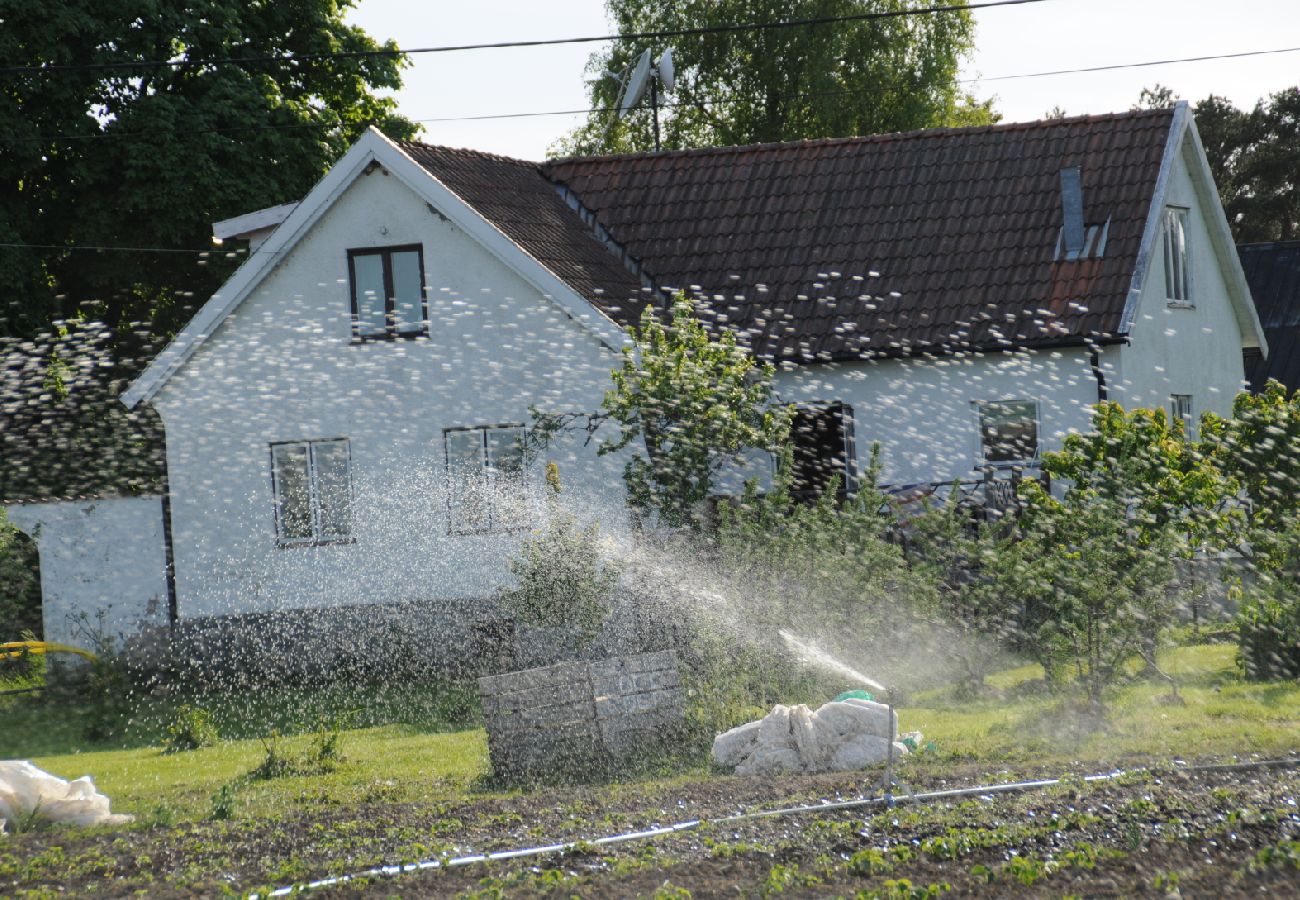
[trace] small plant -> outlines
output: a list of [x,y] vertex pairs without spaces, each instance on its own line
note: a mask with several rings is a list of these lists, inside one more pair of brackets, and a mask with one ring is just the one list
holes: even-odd
[[1153,881],[1153,890],[1166,894],[1178,893],[1180,878],[1177,872],[1170,871],[1158,874]]
[[172,722],[168,725],[164,739],[164,753],[173,753],[194,750],[215,745],[219,740],[219,735],[209,712],[201,707],[182,704],[177,710]]
[[234,818],[236,807],[236,791],[234,783],[226,783],[212,796],[211,819],[215,821],[226,821]]
[[264,758],[250,774],[253,779],[266,780],[300,773],[300,768],[284,748],[279,729],[272,729],[261,741],[264,751]]
[[894,865],[879,848],[866,848],[854,854],[849,860],[848,869],[854,874],[864,876],[879,876],[888,874],[893,870]]
[[1051,874],[1051,866],[1039,860],[1021,856],[1015,856],[1003,865],[1003,872],[1028,887]]
[[1300,870],[1300,841],[1292,840],[1284,840],[1275,845],[1265,847],[1257,852],[1254,863],[1256,868],[1279,867]]

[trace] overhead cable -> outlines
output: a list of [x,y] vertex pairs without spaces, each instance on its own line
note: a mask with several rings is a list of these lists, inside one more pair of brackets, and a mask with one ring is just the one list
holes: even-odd
[[105,71],[159,68],[195,68],[312,62],[345,59],[376,58],[495,49],[506,49],[629,40],[646,40],[699,35],[769,30],[928,15],[1048,2],[1048,0],[989,0],[985,2],[944,5],[764,23],[755,23],[551,39],[512,41],[410,48],[400,48],[306,54],[292,54],[196,59],[139,60],[96,63],[58,63],[0,67],[0,74],[40,74],[70,71]]

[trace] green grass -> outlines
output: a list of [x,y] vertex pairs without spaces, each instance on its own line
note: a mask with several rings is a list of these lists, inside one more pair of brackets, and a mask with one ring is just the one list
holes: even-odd
[[[87,708],[51,697],[0,699],[0,758],[21,757],[67,779],[90,773],[116,809],[158,823],[209,818],[215,794],[229,784],[237,818],[273,816],[301,810],[354,807],[369,802],[435,802],[462,797],[484,787],[489,767],[485,733],[473,724],[475,715],[464,685],[408,685],[388,691],[358,686],[256,693],[207,699],[224,740],[214,747],[169,754],[161,750],[162,728],[180,698],[152,698],[137,705],[133,722],[112,745],[89,745],[79,736]],[[899,713],[902,730],[920,730],[936,748],[914,758],[914,765],[970,761],[991,767],[1101,763],[1129,758],[1222,757],[1245,753],[1278,754],[1300,749],[1300,684],[1251,684],[1238,677],[1232,645],[1213,644],[1173,648],[1160,654],[1160,666],[1176,680],[1183,705],[1170,704],[1168,683],[1134,677],[1111,693],[1107,720],[1101,731],[1041,686],[1042,670],[1034,665],[1003,670],[988,680],[1002,696],[962,702],[949,690],[920,695]],[[287,754],[309,755],[316,722],[354,710],[356,727],[340,731],[343,760],[330,771],[260,780],[247,777],[266,756],[262,737],[275,728],[291,736],[280,739]],[[699,757],[688,754],[658,769],[630,774],[627,780],[697,778],[707,770]]]
[[[342,742],[343,761],[330,773],[251,781],[236,788],[237,815],[259,817],[282,813],[294,807],[351,806],[369,802],[423,802],[466,793],[473,781],[487,772],[486,734],[480,729],[434,734],[399,724],[344,732]],[[211,814],[213,796],[225,785],[248,774],[264,759],[264,747],[259,740],[227,741],[213,747],[168,755],[153,747],[36,757],[32,762],[51,773],[69,779],[92,773],[97,787],[111,798],[114,811],[133,814],[147,821],[160,818],[201,819]],[[283,740],[289,751],[306,752],[311,736],[301,735]]]
[[1300,749],[1300,686],[1293,682],[1257,684],[1242,681],[1236,673],[1234,645],[1215,644],[1172,648],[1161,653],[1157,664],[1176,681],[1182,705],[1170,701],[1170,685],[1161,679],[1133,679],[1111,692],[1104,729],[1095,729],[1059,698],[1035,689],[1043,677],[1041,666],[1025,666],[996,673],[988,682],[1011,699],[984,699],[960,702],[944,691],[922,696],[916,706],[900,710],[900,729],[922,731],[941,753],[950,757],[1015,762],[1100,761],[1133,756],[1172,757],[1226,756],[1241,753],[1281,753]]

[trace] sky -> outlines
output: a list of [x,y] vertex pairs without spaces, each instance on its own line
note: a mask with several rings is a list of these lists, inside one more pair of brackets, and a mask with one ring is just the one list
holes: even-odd
[[[972,79],[1178,58],[1300,47],[1300,0],[1047,0],[1041,3],[977,11],[976,51],[963,68],[963,77]],[[598,43],[413,55],[398,97],[400,112],[414,120],[586,108],[585,65]],[[1143,87],[1160,82],[1192,102],[1215,92],[1242,106],[1252,106],[1260,97],[1300,83],[1300,51],[1252,58],[1186,63],[1106,72],[981,82],[966,85],[980,100],[993,96],[1004,121],[1033,121],[1058,106],[1070,114],[1124,111],[1136,102]],[[360,0],[348,19],[379,39],[393,38],[402,48],[608,34],[612,30],[605,17],[603,0],[477,0],[455,3],[418,3],[411,0]],[[541,159],[558,137],[584,119],[583,114],[470,122],[424,121],[426,142],[488,151],[528,159]]]

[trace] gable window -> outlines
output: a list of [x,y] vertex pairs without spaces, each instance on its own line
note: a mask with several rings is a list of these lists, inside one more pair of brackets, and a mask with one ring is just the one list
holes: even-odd
[[1163,249],[1165,281],[1167,300],[1170,304],[1191,305],[1189,263],[1189,252],[1187,232],[1189,210],[1170,206],[1165,212]]
[[839,496],[850,496],[856,489],[857,477],[853,411],[849,404],[835,403],[794,407],[790,432],[793,454],[792,492],[796,497],[815,498],[822,495],[834,477],[839,477]]
[[1039,414],[1037,401],[1031,400],[1002,400],[976,403],[978,420],[981,462],[985,464],[1002,465],[1022,464],[1036,460],[1039,454]]
[[273,488],[275,497],[277,539],[280,546],[347,541],[352,537],[351,512],[350,449],[348,439],[278,443],[271,445]]
[[1170,425],[1175,426],[1181,426],[1182,436],[1189,439],[1195,436],[1193,430],[1195,424],[1192,395],[1173,394],[1170,400]]
[[447,492],[449,515],[449,531],[458,535],[511,530],[526,527],[530,520],[529,499],[524,474],[524,428],[521,424],[448,429],[444,431],[447,472]]
[[362,340],[400,336],[413,336],[427,333],[422,248],[419,244],[395,247],[348,250],[348,257],[354,337]]

